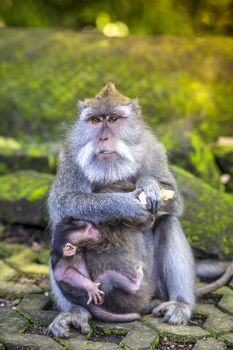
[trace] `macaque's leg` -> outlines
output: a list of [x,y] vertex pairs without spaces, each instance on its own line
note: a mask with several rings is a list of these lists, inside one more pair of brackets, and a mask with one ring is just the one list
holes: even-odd
[[65,337],[69,337],[69,326],[72,325],[75,327],[80,328],[81,333],[86,334],[91,330],[88,322],[91,317],[91,315],[89,311],[83,307],[72,303],[68,300],[66,298],[61,291],[54,277],[54,273],[51,267],[50,272],[50,279],[52,292],[58,306],[61,311],[62,311],[50,325],[49,329],[54,336]]
[[73,265],[65,262],[61,262],[55,269],[54,273],[58,284],[59,282],[66,283],[73,288],[82,288],[87,291],[88,297],[87,305],[88,304],[92,303],[98,305],[103,304],[103,298],[104,292],[99,289],[100,283],[91,281],[89,274],[87,270],[85,262],[83,259],[82,254],[79,254],[74,257],[78,260]]
[[69,332],[71,324],[74,328],[80,329],[80,330],[82,334],[87,334],[91,329],[88,323],[88,318],[81,314],[78,310],[76,312],[75,310],[71,312],[63,312],[58,315],[55,319],[49,326],[49,331],[55,336],[66,338],[70,337],[69,336]]
[[191,250],[183,233],[180,223],[176,217],[169,215],[163,215],[157,222],[155,228],[155,276],[157,280],[156,283],[158,290],[156,294],[156,297],[167,301],[154,308],[153,313],[158,316],[163,315],[166,322],[174,324],[185,324],[191,316],[192,308],[195,302],[194,289],[195,272],[194,271],[194,262]]
[[96,281],[101,283],[101,288],[105,293],[109,292],[114,288],[120,288],[129,293],[133,294],[137,292],[142,282],[143,276],[143,270],[141,265],[137,270],[134,278],[131,280],[124,275],[118,272],[113,270],[109,270],[105,272],[99,276],[98,277]]

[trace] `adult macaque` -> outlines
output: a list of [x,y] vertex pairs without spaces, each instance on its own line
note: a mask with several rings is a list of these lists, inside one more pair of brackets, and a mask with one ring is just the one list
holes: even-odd
[[[194,263],[192,253],[177,218],[182,212],[182,201],[174,178],[168,166],[166,154],[163,146],[143,123],[139,104],[136,98],[132,100],[122,95],[117,91],[112,83],[108,83],[96,97],[80,102],[80,114],[78,118],[70,129],[59,157],[58,173],[50,192],[49,199],[49,209],[51,225],[55,226],[68,217],[87,222],[91,221],[94,225],[103,224],[113,225],[117,223],[126,222],[142,226],[153,214],[158,213],[157,218],[152,228],[145,231],[142,237],[147,237],[150,243],[146,248],[146,260],[150,267],[154,266],[154,272],[155,297],[164,301],[152,311],[155,315],[162,314],[167,322],[175,324],[185,324],[190,317],[195,300],[194,291]],[[91,313],[77,302],[71,302],[64,296],[55,279],[51,268],[51,281],[53,293],[58,305],[63,312],[55,320],[50,327],[53,334],[61,336],[67,335],[69,323],[81,328],[81,333],[89,330],[88,320]],[[127,180],[135,184],[136,190],[129,192],[101,193],[101,189],[118,181]],[[161,200],[160,187],[174,191],[175,195],[173,199],[166,202]],[[138,199],[138,192],[143,190],[145,194],[147,203],[143,204]],[[91,267],[87,265],[89,273]],[[133,312],[139,312],[136,308]]]

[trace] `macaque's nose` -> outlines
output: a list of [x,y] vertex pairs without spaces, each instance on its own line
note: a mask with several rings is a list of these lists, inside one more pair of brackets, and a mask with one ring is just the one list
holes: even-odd
[[103,142],[108,140],[108,137],[101,137],[100,140],[101,141]]

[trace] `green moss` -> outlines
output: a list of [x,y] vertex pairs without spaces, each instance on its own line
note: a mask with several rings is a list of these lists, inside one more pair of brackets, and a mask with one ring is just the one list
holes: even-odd
[[24,326],[18,330],[19,335],[20,334],[24,334],[30,325],[29,321],[28,323],[27,321]]
[[14,201],[22,199],[26,199],[30,201],[33,201],[46,195],[47,192],[52,181],[53,177],[49,175],[40,173],[40,175],[34,171],[21,171],[6,175],[0,177],[0,191],[2,200]]
[[22,146],[19,142],[12,138],[8,138],[0,136],[0,151],[9,152],[8,154],[10,154],[16,151],[17,151],[21,150]]
[[30,322],[28,323],[33,323],[33,320],[28,313],[23,310],[18,306],[16,306],[16,311],[25,318]]
[[233,219],[232,215],[233,209],[233,196],[214,189],[199,179],[179,168],[173,167],[180,187],[183,192],[185,201],[185,208],[183,217],[181,219],[185,232],[191,244],[195,246],[203,248],[210,251],[218,251],[223,256],[231,258],[233,257],[233,234],[232,236]]
[[220,182],[220,172],[216,164],[214,156],[211,149],[209,147],[203,140],[199,133],[195,129],[195,127],[184,121],[171,122],[173,123],[159,125],[156,129],[157,136],[164,144],[167,150],[171,162],[199,177],[210,184],[215,188],[223,190],[223,187]]
[[11,280],[16,276],[17,272],[11,267],[6,263],[4,261],[0,261],[0,272],[1,270],[0,278],[0,282],[4,282],[4,283]]
[[[124,39],[116,38],[111,39],[97,34],[77,33],[73,31],[39,30],[24,30],[2,29],[0,43],[2,53],[0,59],[1,78],[0,107],[0,114],[5,120],[0,126],[0,134],[12,136],[25,140],[55,140],[61,136],[61,122],[69,123],[76,113],[75,109],[77,98],[82,99],[93,95],[109,80],[115,81],[122,92],[132,97],[139,97],[143,107],[144,114],[150,116],[149,122],[153,126],[157,126],[158,122],[167,122],[185,119],[193,121],[195,126],[204,136],[206,140],[214,140],[219,135],[232,135],[232,130],[229,126],[231,121],[233,108],[232,93],[232,83],[228,67],[232,64],[233,56],[233,40],[229,37],[186,38],[166,37],[142,37],[130,36]],[[76,48],[82,46],[82,51]]]
[[11,244],[4,242],[0,242],[0,258],[4,258],[12,256],[14,254],[16,254],[24,249],[24,246],[23,246],[19,244]]
[[73,350],[73,348],[64,340],[58,337],[53,337],[54,340],[63,347],[67,350]]
[[[48,264],[43,264],[45,261],[45,256],[47,256],[47,263],[48,261],[48,251],[47,249],[44,253],[40,252],[36,253],[31,250],[32,249],[26,248],[21,251],[8,259],[7,258],[7,263],[14,267],[17,271],[22,272],[28,274],[33,277],[34,275],[47,276],[49,271]],[[41,255],[42,253],[42,258],[40,257]]]
[[214,145],[212,148],[213,151],[216,156],[221,156],[219,157],[225,156],[229,154],[233,154],[233,145]]
[[223,189],[220,183],[220,173],[215,162],[214,157],[211,151],[204,142],[203,142],[198,134],[193,132],[189,132],[189,135],[192,149],[189,156],[191,162],[195,168],[196,174],[200,176],[203,180],[209,183],[214,187]]

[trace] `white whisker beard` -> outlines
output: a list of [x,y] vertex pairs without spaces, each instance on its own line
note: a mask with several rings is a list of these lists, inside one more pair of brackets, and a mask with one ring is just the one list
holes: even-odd
[[134,157],[130,149],[123,141],[119,140],[116,144],[114,151],[120,156],[117,160],[100,160],[98,157],[92,142],[87,143],[86,145],[82,147],[76,158],[76,161],[82,169],[85,174],[91,183],[100,183],[107,184],[115,182],[121,180],[123,180],[133,175],[137,172],[140,163],[139,159],[141,153],[137,146],[134,146],[134,150],[137,157]]

